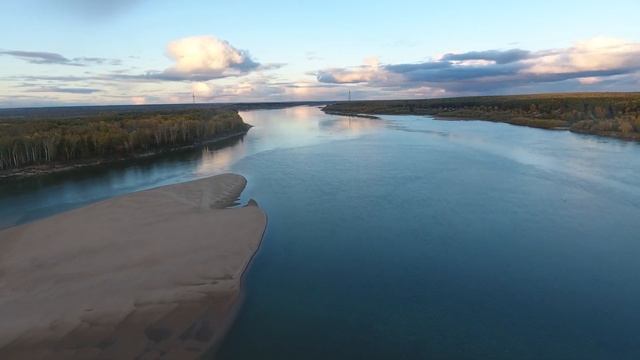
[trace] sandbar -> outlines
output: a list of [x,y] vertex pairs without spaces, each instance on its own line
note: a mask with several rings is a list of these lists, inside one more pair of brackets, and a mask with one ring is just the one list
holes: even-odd
[[259,246],[266,226],[266,215],[253,200],[243,207],[232,207],[245,187],[246,179],[240,175],[224,174],[211,177],[120,196],[33,222],[0,231],[0,358],[51,359],[111,359],[196,358],[220,340],[233,317],[239,299],[242,275]]

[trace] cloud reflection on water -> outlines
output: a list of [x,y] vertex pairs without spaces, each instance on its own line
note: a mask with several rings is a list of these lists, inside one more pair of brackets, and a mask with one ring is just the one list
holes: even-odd
[[222,147],[216,146],[210,146],[203,149],[203,154],[196,171],[196,176],[206,176],[228,171],[231,165],[242,158],[264,151],[286,148],[315,145],[332,141],[349,139],[371,133],[385,126],[384,120],[329,115],[325,115],[319,108],[308,106],[300,106],[285,109],[248,111],[239,113],[244,121],[253,126],[244,138],[231,146]]

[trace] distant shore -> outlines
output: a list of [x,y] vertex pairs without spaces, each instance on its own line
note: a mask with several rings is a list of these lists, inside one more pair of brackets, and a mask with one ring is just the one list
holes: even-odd
[[66,212],[35,222],[0,231],[0,319],[0,358],[52,358],[79,359],[108,358],[197,358],[221,340],[234,318],[241,296],[241,284],[244,272],[259,247],[266,225],[266,216],[252,199],[245,207],[231,208],[246,185],[246,180],[240,175],[225,174],[212,177],[125,195]]
[[566,93],[564,94],[543,94],[500,96],[486,96],[432,99],[406,100],[381,100],[338,102],[325,106],[322,110],[328,114],[347,116],[400,115],[428,115],[440,120],[480,120],[553,130],[567,130],[577,133],[601,136],[633,141],[640,141],[640,93]]
[[[437,120],[448,121],[466,121],[479,120],[491,122],[505,123],[518,126],[523,126],[548,130],[559,130],[570,131],[579,134],[606,137],[629,141],[640,141],[640,133],[623,134],[615,131],[598,131],[574,129],[564,123],[554,124],[556,125],[541,124],[532,119],[521,119],[516,118],[512,119],[504,118],[500,119],[492,118],[489,116],[478,115],[474,116],[448,115],[438,114],[436,115],[422,114],[430,116]],[[357,113],[330,111],[325,111],[327,115],[345,116],[366,118],[375,119],[379,119],[379,116]],[[407,114],[385,114],[388,115],[414,115],[407,112]],[[377,115],[385,115],[383,112]]]
[[366,114],[354,113],[350,112],[336,111],[329,110],[325,108],[321,109],[327,114],[332,115],[342,116],[353,117],[361,118],[374,119],[379,119],[379,117],[374,115]]

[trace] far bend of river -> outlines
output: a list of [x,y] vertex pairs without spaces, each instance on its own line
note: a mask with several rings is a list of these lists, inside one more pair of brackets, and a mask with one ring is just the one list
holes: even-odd
[[0,227],[32,220],[114,195],[228,171],[240,173],[250,180],[241,200],[255,198],[268,214],[269,223],[261,248],[245,278],[246,300],[218,354],[224,359],[640,359],[640,144],[558,131],[549,131],[481,121],[440,121],[418,116],[385,116],[380,120],[328,116],[311,106],[241,113],[244,120],[256,126],[240,141],[231,142],[228,148],[181,152],[155,159],[0,183]]

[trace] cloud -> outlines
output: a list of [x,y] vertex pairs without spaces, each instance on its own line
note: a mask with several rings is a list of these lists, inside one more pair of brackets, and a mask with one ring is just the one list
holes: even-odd
[[325,83],[344,84],[369,83],[391,83],[400,79],[392,72],[388,71],[386,67],[381,66],[377,58],[369,58],[364,61],[365,64],[361,66],[348,68],[337,68],[322,70],[317,73],[317,78],[319,82]]
[[479,51],[475,51],[457,54],[451,53],[444,55],[441,60],[446,61],[463,61],[478,60],[492,62],[499,64],[505,64],[523,60],[528,58],[532,55],[529,51],[517,49],[510,49],[512,50],[501,51],[497,50]]
[[42,87],[40,88],[32,89],[29,91],[34,92],[59,93],[78,94],[91,94],[102,91],[100,89],[90,88],[85,88],[63,87]]
[[18,75],[0,78],[0,80],[8,80],[31,81],[44,81],[67,82],[76,82],[92,80],[104,80],[107,78],[103,76],[85,76],[63,75],[37,75],[39,76],[31,75]]
[[199,82],[192,84],[192,91],[198,101],[208,102],[213,101],[252,101],[260,99],[265,100],[284,93],[284,87],[274,85],[264,81],[243,81],[232,84],[216,85],[211,83]]
[[70,12],[79,15],[83,18],[89,18],[96,19],[113,17],[117,15],[122,14],[132,9],[136,6],[144,2],[146,0],[59,0],[55,1],[45,0],[40,0],[43,6],[47,6],[54,10],[66,13]]
[[316,61],[323,60],[324,58],[320,56],[314,51],[307,51],[306,53],[305,51],[305,56],[306,60],[311,61]]
[[579,42],[572,47],[567,49],[555,50],[540,52],[536,58],[524,63],[528,66],[525,72],[536,74],[563,73],[595,71],[605,71],[618,70],[621,74],[630,70],[637,70],[640,66],[640,43],[631,43],[617,39],[602,37],[598,37],[585,41]]
[[346,98],[348,92],[340,86],[329,84],[322,84],[310,79],[298,79],[298,81],[280,81],[274,77],[257,74],[239,81],[227,82],[223,84],[216,82],[195,82],[191,84],[191,91],[188,95],[190,100],[192,92],[196,97],[197,102],[234,102],[285,101],[332,100]]
[[0,55],[12,56],[33,64],[58,65],[80,66],[95,65],[121,65],[121,60],[113,59],[94,57],[79,57],[70,59],[60,54],[56,53],[36,51],[4,50],[6,51],[0,51]]
[[59,54],[55,53],[44,52],[28,51],[21,51],[13,50],[11,51],[0,51],[0,55],[8,55],[16,57],[28,62],[36,64],[66,64],[70,63],[70,60]]
[[[570,91],[583,90],[596,90],[605,84],[611,88],[611,81],[604,80],[622,81],[623,75],[639,74],[640,70],[640,44],[614,39],[600,37],[577,43],[569,48],[544,50],[535,52],[519,49],[474,51],[459,53],[448,53],[439,58],[424,62],[392,64],[369,64],[357,67],[321,70],[316,73],[317,80],[322,83],[343,84],[362,84],[362,86],[401,90],[425,88],[454,93],[501,93],[512,92],[520,88],[532,91],[544,91],[555,83],[567,83],[562,86]],[[626,80],[620,90],[632,90],[634,85]]]
[[114,59],[95,57],[78,57],[71,60],[74,62],[86,65],[92,64],[99,65],[114,65],[112,66],[122,65],[122,61],[118,59]]
[[243,75],[260,68],[260,64],[253,60],[247,50],[240,50],[232,46],[229,42],[210,36],[193,36],[170,42],[167,47],[167,55],[175,64],[164,71],[151,71],[138,77],[142,79],[177,81],[203,81]]
[[[128,102],[140,102],[139,95],[128,95],[135,89],[136,94],[145,93],[145,101],[152,103],[168,99],[164,97],[151,97],[149,91],[165,92],[174,91],[177,86],[183,86],[179,82],[191,82],[204,83],[208,81],[249,75],[264,76],[265,71],[281,68],[286,65],[282,63],[261,64],[254,60],[246,50],[237,49],[228,42],[211,36],[195,36],[172,41],[167,45],[166,54],[172,61],[172,65],[163,70],[151,70],[144,73],[134,72],[135,68],[129,67],[102,73],[94,71],[75,71],[70,74],[45,74],[0,77],[0,81],[6,81],[38,93],[92,94],[100,91],[103,97],[119,95]],[[11,56],[36,64],[86,66],[123,64],[117,60],[95,57],[82,57],[70,58],[56,53],[28,51],[0,51],[0,55]],[[259,96],[269,99],[283,91],[271,84],[256,82],[244,78],[231,86],[217,87],[211,91],[202,91],[207,98],[215,99],[222,98],[230,99],[235,98],[240,99],[246,95],[255,99]],[[182,95],[170,101],[181,101],[185,98],[191,98],[190,92],[188,97]]]

